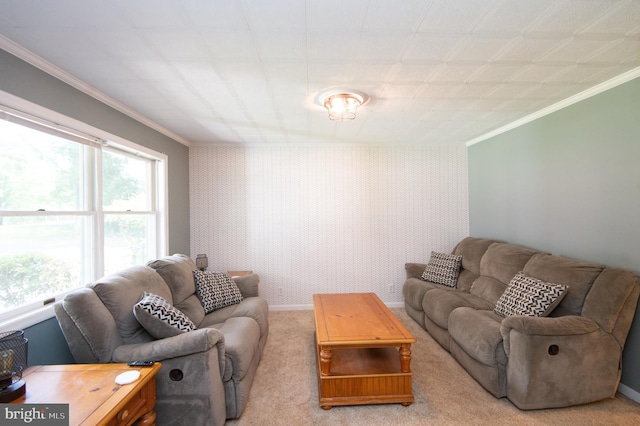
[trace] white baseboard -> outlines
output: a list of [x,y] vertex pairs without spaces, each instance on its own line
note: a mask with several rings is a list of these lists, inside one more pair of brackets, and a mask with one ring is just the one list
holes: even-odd
[[618,392],[630,399],[638,403],[640,403],[640,392],[636,391],[633,389],[621,383],[620,383],[618,387]]
[[313,310],[313,306],[314,305],[311,304],[307,305],[269,305],[269,309],[272,311],[282,311],[303,310]]

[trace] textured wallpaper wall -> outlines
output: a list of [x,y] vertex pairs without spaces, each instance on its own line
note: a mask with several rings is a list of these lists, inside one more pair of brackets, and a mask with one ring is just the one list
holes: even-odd
[[311,308],[312,294],[324,292],[374,292],[390,306],[403,306],[401,289],[405,276],[404,263],[415,261],[428,261],[431,250],[450,251],[458,241],[468,235],[467,147],[267,146],[190,147],[191,256],[206,252],[211,270],[251,269],[261,276],[260,291],[273,309]]

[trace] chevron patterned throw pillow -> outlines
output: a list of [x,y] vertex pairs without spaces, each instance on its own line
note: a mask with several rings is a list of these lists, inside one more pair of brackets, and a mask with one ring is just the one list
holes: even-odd
[[206,314],[218,309],[231,305],[239,303],[244,299],[235,281],[226,273],[222,272],[193,270],[195,280],[197,295],[203,306]]
[[559,284],[549,283],[532,277],[520,272],[514,276],[507,288],[497,302],[493,312],[499,315],[505,317],[513,315],[536,316],[547,316],[560,302],[566,294],[568,286]]
[[422,275],[422,280],[440,284],[451,287],[456,287],[462,260],[462,256],[442,253],[431,251],[431,258]]
[[147,332],[157,339],[170,337],[196,329],[195,324],[182,312],[166,301],[163,297],[150,293],[145,292],[141,300],[134,305],[133,312],[136,318]]

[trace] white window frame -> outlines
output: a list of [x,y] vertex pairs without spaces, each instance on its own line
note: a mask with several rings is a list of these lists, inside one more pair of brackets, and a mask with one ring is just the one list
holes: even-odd
[[[0,105],[5,109],[29,118],[46,126],[58,129],[66,135],[78,135],[82,138],[108,145],[120,150],[151,159],[155,161],[154,182],[157,189],[154,204],[156,215],[156,252],[158,257],[166,255],[168,248],[168,156],[82,122],[38,105],[0,90]],[[40,302],[29,305],[32,309],[20,309],[14,318],[0,322],[0,332],[5,331],[26,328],[54,317],[53,303],[49,303],[43,306]],[[103,274],[104,242],[104,230],[99,224],[103,223],[103,214],[101,206],[102,192],[102,185],[98,184],[96,198],[99,204],[91,215],[95,216],[94,225],[94,252],[91,274],[92,281],[99,279]],[[55,296],[55,302],[59,301],[67,292]],[[97,176],[101,176],[101,170],[97,170]],[[97,152],[100,157],[102,150],[98,149]],[[99,167],[102,162],[98,161]],[[78,288],[85,286],[81,284]]]

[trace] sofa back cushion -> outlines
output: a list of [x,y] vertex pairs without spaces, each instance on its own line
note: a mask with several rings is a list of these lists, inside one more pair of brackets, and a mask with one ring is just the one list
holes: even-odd
[[640,291],[640,280],[633,272],[618,268],[606,267],[593,284],[585,299],[582,311],[582,315],[596,321],[605,332],[612,334],[623,348],[635,313]]
[[162,277],[169,287],[173,297],[173,305],[185,314],[197,325],[203,320],[205,313],[202,305],[196,295],[196,288],[193,273],[197,268],[193,260],[188,256],[181,254],[173,254],[147,263],[147,265],[155,270]]
[[480,274],[480,263],[482,258],[490,245],[496,243],[496,241],[487,239],[467,237],[457,244],[453,251],[453,254],[458,255],[462,255],[462,268],[478,275]]
[[476,279],[471,288],[470,292],[475,295],[483,298],[493,304],[495,304],[504,292],[508,284],[515,275],[520,272],[533,256],[540,252],[523,247],[506,243],[493,243],[487,249],[480,262],[480,276]]
[[549,316],[555,317],[567,315],[581,315],[585,299],[591,288],[594,282],[603,270],[605,266],[553,255],[540,253],[533,257],[524,267],[523,272],[526,274],[544,281],[567,285],[568,289],[564,298]]
[[78,363],[108,363],[112,361],[112,355],[116,348],[124,343],[123,342],[114,319],[95,292],[90,288],[81,288],[66,295],[63,300],[55,305],[55,313],[61,328],[66,339],[74,359]]
[[162,278],[151,268],[144,266],[133,266],[103,278],[88,286],[94,290],[102,302],[113,317],[124,344],[139,343],[154,340],[144,329],[135,317],[133,311],[133,307],[143,296],[145,292],[156,294],[171,302],[172,298],[170,290]]
[[453,251],[454,255],[462,255],[462,262],[460,272],[458,276],[457,287],[459,290],[469,292],[473,282],[480,276],[480,262],[488,247],[497,241],[487,239],[471,237],[467,237],[457,244]]

